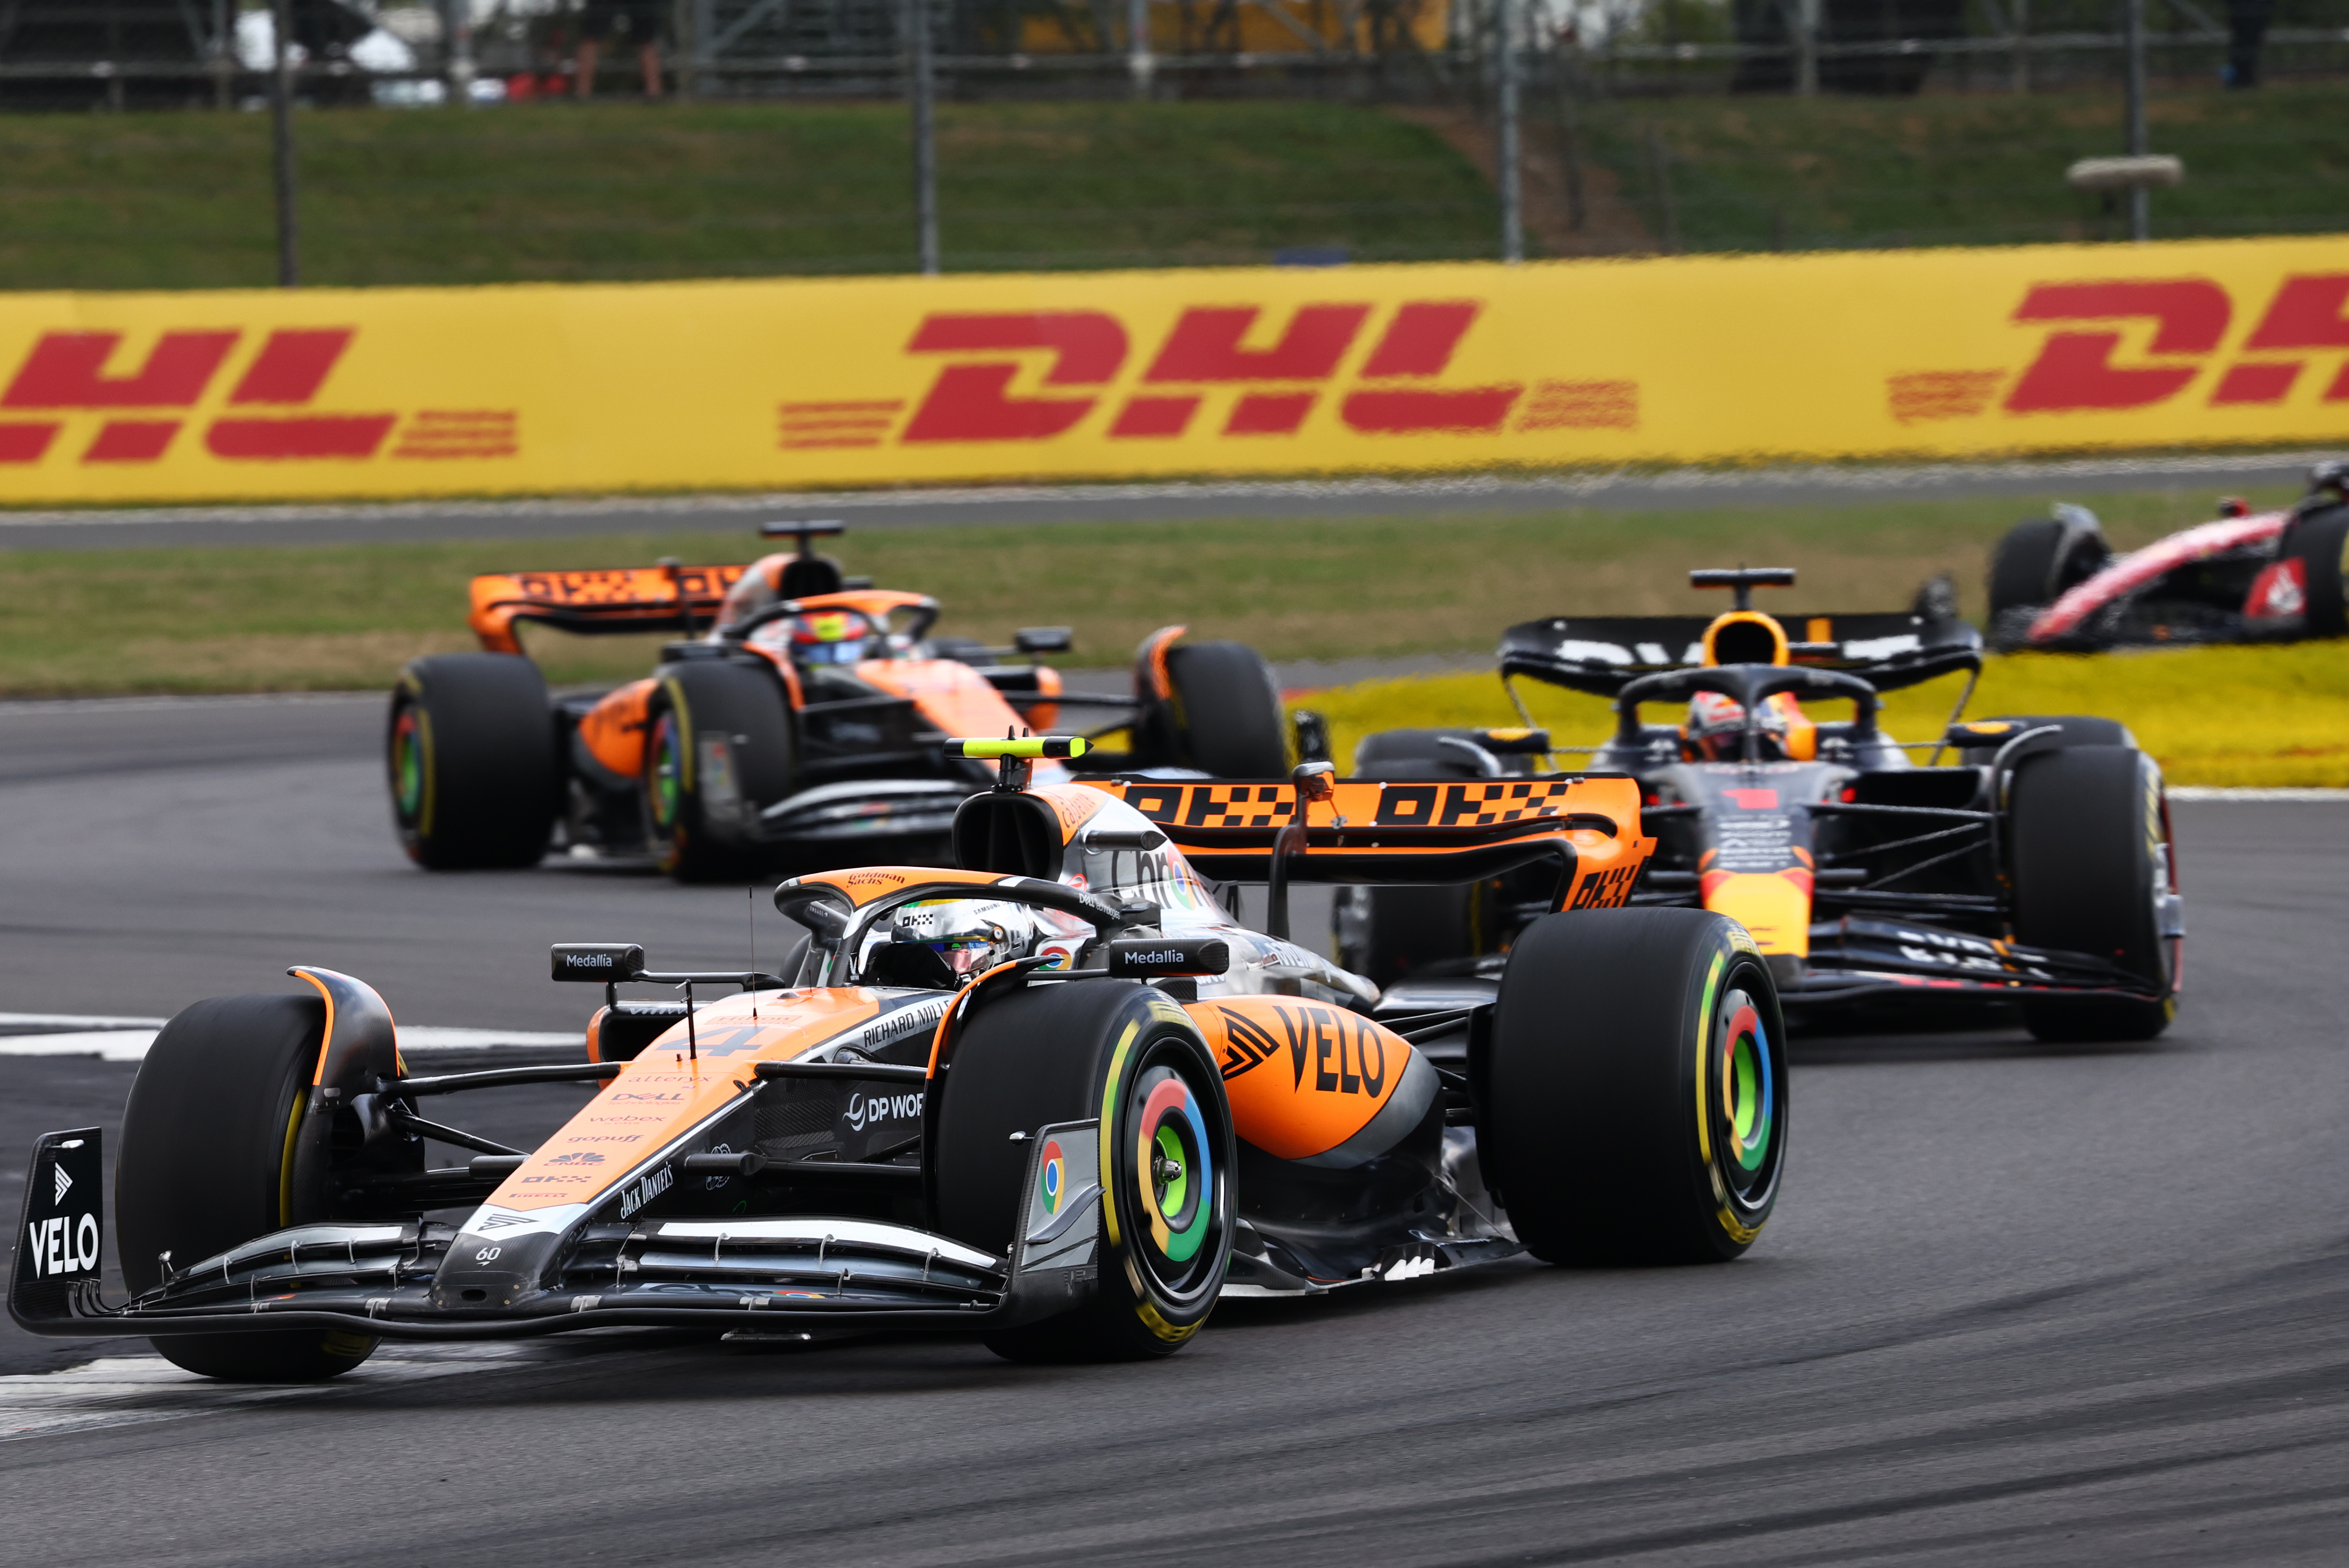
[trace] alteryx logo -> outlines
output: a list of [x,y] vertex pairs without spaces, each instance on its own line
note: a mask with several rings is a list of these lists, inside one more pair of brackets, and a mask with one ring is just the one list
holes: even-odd
[[512,409],[344,410],[318,406],[358,333],[355,327],[322,327],[251,333],[237,327],[165,330],[142,345],[110,330],[43,332],[18,361],[0,398],[0,465],[30,465],[54,461],[89,464],[146,464],[161,461],[189,444],[211,458],[238,464],[391,460],[430,461],[511,458],[519,454],[518,413]]

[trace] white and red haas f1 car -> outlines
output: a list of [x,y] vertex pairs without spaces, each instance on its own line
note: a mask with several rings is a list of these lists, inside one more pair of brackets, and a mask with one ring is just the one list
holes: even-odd
[[2112,551],[2093,512],[2059,503],[2050,517],[2020,523],[2005,535],[1993,553],[1989,574],[1990,639],[1993,648],[2090,651],[2123,646],[2286,640],[2349,635],[2349,461],[2320,462],[2311,472],[2308,494],[2288,508],[2254,514],[2241,500],[2221,502],[2221,516],[2123,555]]

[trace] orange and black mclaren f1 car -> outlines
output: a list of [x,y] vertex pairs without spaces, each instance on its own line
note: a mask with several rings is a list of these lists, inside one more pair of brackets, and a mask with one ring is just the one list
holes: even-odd
[[[1499,650],[1503,683],[1526,678],[1612,699],[1617,725],[1590,763],[1636,779],[1659,850],[1644,866],[1633,905],[1700,907],[1740,920],[1770,959],[1785,1008],[1797,1018],[1860,1004],[1950,1017],[2013,1005],[2040,1039],[2143,1039],[2160,1033],[2175,1012],[2185,929],[2161,772],[2119,722],[2095,717],[1961,718],[1981,665],[1980,634],[1958,618],[1943,584],[1906,614],[1772,616],[1751,607],[1754,587],[1792,586],[1791,568],[1692,572],[1696,585],[1733,589],[1735,608],[1713,618],[1548,618],[1509,628]],[[1528,902],[1522,882],[1505,877],[1449,888],[1348,888],[1335,901],[1340,959],[1402,995],[1450,995],[1497,971]],[[1532,728],[1505,732],[1394,731],[1365,738],[1356,756],[1362,775],[1444,774],[1471,797],[1504,793],[1549,749],[1548,736]],[[1943,733],[1925,743],[1895,742],[1877,722],[1881,693],[1961,671],[1970,678]],[[1680,723],[1646,722],[1643,704],[1678,706]],[[1851,704],[1847,721],[1808,710],[1826,702]]]
[[[929,635],[941,611],[936,599],[849,578],[812,543],[843,528],[830,522],[769,524],[766,535],[795,538],[798,548],[740,566],[491,574],[472,581],[471,623],[484,652],[420,658],[405,667],[390,702],[387,759],[395,826],[410,858],[430,869],[531,866],[554,847],[585,857],[646,856],[682,880],[730,879],[887,858],[942,858],[956,806],[993,777],[988,764],[945,754],[947,736],[1051,730],[1066,706],[1116,714],[1093,738],[1124,731],[1131,749],[1100,756],[1098,771],[1173,769],[1198,777],[1278,775],[1289,752],[1278,688],[1263,659],[1237,642],[1183,642],[1179,625],[1154,631],[1136,651],[1132,696],[1064,691],[1061,675],[1032,656],[1069,649],[1066,628],[1026,628],[1010,649]],[[675,632],[652,675],[607,691],[553,697],[520,638],[529,625],[581,634]]]
[[[637,945],[580,943],[554,949],[555,978],[605,983],[584,1064],[415,1075],[380,996],[352,977],[297,968],[314,993],[203,1001],[171,1020],[143,1062],[122,1121],[114,1214],[129,1300],[100,1297],[99,1131],[47,1134],[36,1148],[9,1305],[36,1334],[142,1335],[190,1370],[232,1379],[321,1378],[357,1365],[382,1337],[493,1338],[629,1324],[762,1334],[892,1328],[964,1329],[1009,1358],[1145,1358],[1181,1347],[1225,1293],[1302,1294],[1531,1253],[1548,1261],[1723,1261],[1751,1245],[1777,1201],[1788,1127],[1787,1077],[1773,978],[1753,940],[1717,913],[1620,907],[1651,846],[1629,778],[1559,776],[1514,781],[1471,810],[1446,782],[1333,783],[1326,763],[1262,784],[1146,780],[1032,784],[1030,768],[1081,752],[1081,739],[955,743],[1001,774],[956,814],[957,869],[882,866],[787,880],[774,902],[810,934],[792,975],[656,973]],[[1537,867],[1552,891],[1483,1000],[1444,1010],[1402,1005],[1282,935],[1291,884],[1455,880]],[[554,1078],[596,1082],[595,1098],[536,1149],[512,1149],[460,1129],[440,1108],[475,1088]],[[1268,883],[1266,931],[1241,924],[1220,881]],[[681,987],[682,1000],[623,1001],[622,987]],[[428,1166],[429,1142],[472,1151],[465,1165]],[[740,987],[696,1009],[693,987]]]

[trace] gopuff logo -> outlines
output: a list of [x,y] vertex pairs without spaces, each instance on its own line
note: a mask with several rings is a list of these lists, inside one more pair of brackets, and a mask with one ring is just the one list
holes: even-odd
[[2033,285],[2011,317],[2016,324],[2049,327],[2035,356],[2018,377],[2002,369],[1926,371],[1892,376],[1888,382],[1889,410],[1902,423],[1979,416],[1995,408],[2009,415],[2128,410],[2163,404],[2204,382],[2199,400],[2213,408],[2282,406],[2313,363],[2335,372],[2317,398],[2326,403],[2349,400],[2349,274],[2288,275],[2256,314],[2250,330],[2228,351],[2229,332],[2237,320],[2236,302],[2220,284],[2207,278],[2061,282]]
[[[144,350],[125,352],[125,334],[109,331],[52,331],[42,334],[25,355],[0,396],[0,464],[31,464],[47,460],[73,416],[100,415],[89,438],[64,447],[84,464],[155,463],[171,452],[186,424],[202,426],[201,451],[232,463],[373,460],[398,430],[387,456],[412,460],[502,458],[518,454],[517,415],[512,410],[460,410],[322,411],[313,407],[357,335],[355,327],[276,328],[261,337],[237,328],[164,330]],[[224,384],[225,401],[206,402]]]
[[1486,434],[1561,428],[1635,428],[1639,389],[1633,380],[1551,380],[1454,386],[1443,379],[1485,308],[1479,300],[1414,300],[1384,314],[1370,303],[1304,303],[1281,317],[1256,304],[1187,306],[1163,339],[1139,355],[1125,322],[1100,310],[929,314],[905,348],[914,357],[949,357],[901,428],[904,400],[791,402],[780,406],[779,444],[785,449],[878,446],[892,436],[901,443],[1036,441],[1062,436],[1099,412],[1109,440],[1153,441],[1206,432],[1227,438],[1295,437],[1319,408],[1330,407],[1341,426],[1361,435]]
[[916,1091],[897,1095],[866,1096],[860,1090],[851,1093],[843,1118],[853,1131],[862,1132],[872,1127],[887,1122],[905,1120],[921,1116],[926,1091]]

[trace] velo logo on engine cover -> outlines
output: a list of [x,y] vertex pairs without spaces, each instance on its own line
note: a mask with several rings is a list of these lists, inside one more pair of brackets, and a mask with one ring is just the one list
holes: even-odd
[[102,1237],[102,1162],[100,1128],[47,1134],[36,1149],[17,1241],[16,1287],[55,1285],[98,1279]]

